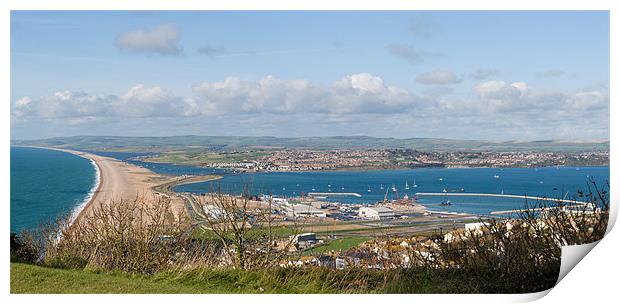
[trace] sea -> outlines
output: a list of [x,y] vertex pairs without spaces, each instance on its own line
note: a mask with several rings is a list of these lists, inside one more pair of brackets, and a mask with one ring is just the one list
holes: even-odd
[[[298,172],[235,173],[227,170],[144,162],[139,159],[147,153],[85,151],[105,156],[116,158],[151,170],[159,174],[178,175],[189,174],[193,175],[222,174],[223,178],[214,182],[204,182],[177,186],[174,190],[178,192],[205,193],[219,188],[229,193],[241,193],[247,186],[254,195],[268,194],[284,197],[296,197],[313,192],[334,193],[340,192],[356,193],[360,196],[350,196],[328,197],[323,200],[344,203],[372,204],[382,200],[417,196],[417,201],[431,210],[486,215],[493,211],[520,209],[525,205],[526,200],[492,197],[464,197],[450,195],[457,193],[481,193],[506,194],[563,198],[575,198],[580,190],[587,193],[590,179],[594,179],[599,187],[606,187],[609,179],[609,167],[555,167],[533,168],[434,168],[398,170]],[[76,213],[96,188],[97,180],[96,168],[89,160],[69,153],[39,148],[11,147],[11,196],[10,201],[11,231],[34,228],[59,216]],[[443,193],[439,196],[416,195],[424,192]],[[449,200],[451,205],[442,205]]]
[[96,184],[98,180],[96,168],[90,160],[73,154],[54,150],[24,147],[10,147],[10,226],[11,232],[18,232],[27,229],[32,229],[40,225],[46,225],[59,217],[70,216],[79,210],[90,197],[96,188]]
[[[454,196],[460,193],[473,193],[496,194],[573,199],[580,200],[579,191],[587,193],[592,186],[590,181],[594,181],[598,187],[608,188],[609,167],[545,167],[541,168],[431,168],[402,170],[338,171],[306,172],[279,172],[225,175],[222,180],[176,186],[175,192],[203,193],[218,189],[232,193],[242,193],[247,186],[250,193],[257,195],[265,194],[283,197],[297,197],[311,193],[327,193],[325,201],[364,204],[372,204],[385,199],[392,200],[402,198],[406,195],[410,198],[415,196],[418,202],[430,210],[435,211],[488,215],[493,211],[505,211],[525,208],[526,204],[535,204],[539,202],[522,198],[510,198],[478,196],[474,197]],[[354,193],[360,196],[339,196],[329,197],[334,193]],[[439,193],[439,196],[426,196],[419,193]]]

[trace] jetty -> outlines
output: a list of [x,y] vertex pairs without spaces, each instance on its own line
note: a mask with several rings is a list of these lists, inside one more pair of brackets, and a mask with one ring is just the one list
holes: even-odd
[[531,196],[521,195],[501,194],[485,193],[453,193],[449,192],[443,193],[427,193],[421,192],[414,195],[419,196],[463,196],[486,197],[490,197],[513,198],[526,199],[546,201],[559,202],[571,203],[576,204],[583,204],[583,205],[587,204],[586,202],[564,199],[544,197]]
[[331,196],[348,196],[361,197],[363,196],[358,193],[352,192],[310,192],[306,194],[309,196],[326,196],[324,197]]

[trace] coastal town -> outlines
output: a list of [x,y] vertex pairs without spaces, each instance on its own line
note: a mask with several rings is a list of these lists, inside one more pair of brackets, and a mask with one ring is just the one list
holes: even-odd
[[440,167],[453,168],[477,168],[481,167],[500,168],[530,168],[550,166],[604,166],[609,164],[609,151],[569,152],[446,152],[435,151],[431,152],[410,149],[350,149],[328,150],[288,149],[280,150],[258,150],[219,152],[202,151],[198,152],[166,152],[140,158],[144,161],[194,165],[205,167],[222,168],[244,171],[257,172],[292,171],[396,169]]

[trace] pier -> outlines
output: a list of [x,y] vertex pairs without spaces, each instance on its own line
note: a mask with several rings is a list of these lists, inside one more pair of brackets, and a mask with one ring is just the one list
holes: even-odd
[[557,202],[561,202],[578,204],[582,204],[584,205],[588,203],[584,202],[572,200],[554,198],[544,197],[529,196],[523,195],[499,194],[485,193],[452,193],[448,192],[446,193],[416,193],[415,196],[469,196],[490,197],[513,198],[526,199],[548,201]]
[[310,192],[306,195],[311,196],[348,196],[361,197],[363,196],[358,193],[350,192]]

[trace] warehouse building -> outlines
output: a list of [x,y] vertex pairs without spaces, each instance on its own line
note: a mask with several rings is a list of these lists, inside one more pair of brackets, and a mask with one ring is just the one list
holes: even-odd
[[385,207],[361,207],[358,212],[359,217],[366,219],[372,219],[376,220],[391,219],[395,217],[395,214],[393,210],[389,208]]

